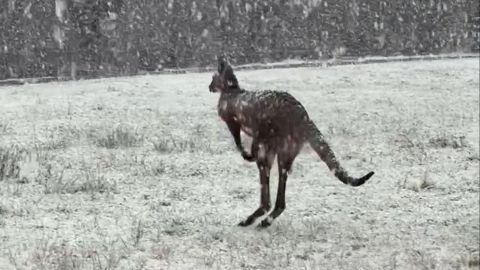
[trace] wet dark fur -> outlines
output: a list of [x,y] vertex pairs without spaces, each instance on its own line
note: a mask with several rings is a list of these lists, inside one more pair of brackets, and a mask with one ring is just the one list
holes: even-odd
[[[287,174],[291,169],[294,160],[300,151],[304,143],[308,142],[338,179],[344,183],[354,186],[360,186],[372,176],[373,171],[360,178],[353,178],[349,176],[336,159],[334,154],[321,133],[309,117],[301,103],[288,93],[275,91],[262,91],[252,92],[241,89],[231,67],[224,59],[219,58],[218,73],[214,75],[209,88],[211,92],[221,92],[218,104],[218,112],[220,116],[226,123],[234,139],[237,148],[241,153],[244,159],[250,161],[256,161],[260,173],[261,191],[260,207],[251,215],[238,225],[245,226],[251,225],[258,218],[269,212],[271,208],[270,200],[269,179],[271,167],[275,157],[277,156],[279,179],[276,202],[273,210],[259,225],[265,227],[270,225],[274,219],[280,215],[285,209],[285,194]],[[253,138],[250,152],[245,150],[241,142],[240,130]]]

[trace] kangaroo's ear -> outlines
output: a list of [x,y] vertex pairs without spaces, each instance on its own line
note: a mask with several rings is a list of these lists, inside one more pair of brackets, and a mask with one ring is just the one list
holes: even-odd
[[225,56],[221,55],[222,56],[218,56],[218,72],[221,74],[225,69],[228,65],[228,63]]
[[224,77],[227,82],[228,87],[236,88],[240,87],[238,85],[238,81],[235,75],[231,66],[227,65],[225,68],[224,73]]

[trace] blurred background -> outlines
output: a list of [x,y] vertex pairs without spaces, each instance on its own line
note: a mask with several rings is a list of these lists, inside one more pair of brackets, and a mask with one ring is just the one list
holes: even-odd
[[479,2],[475,0],[276,0],[265,1],[245,0],[198,0],[184,1],[118,0],[114,1],[100,0],[0,0],[0,79],[36,77],[57,77],[67,79],[135,74],[163,69],[213,66],[217,54],[226,53],[234,64],[275,62],[290,59],[323,59],[374,56],[416,55],[467,52],[479,52],[480,32]]

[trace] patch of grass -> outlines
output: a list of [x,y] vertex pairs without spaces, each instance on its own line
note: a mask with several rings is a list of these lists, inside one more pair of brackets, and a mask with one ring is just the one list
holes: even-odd
[[465,136],[459,136],[443,134],[442,135],[431,138],[428,143],[429,146],[435,148],[447,148],[460,149],[468,147],[468,144],[466,140]]
[[173,236],[183,236],[187,235],[190,229],[193,222],[192,217],[186,217],[177,211],[169,209],[165,212],[168,213],[168,217],[158,228],[157,234]]
[[10,132],[11,128],[11,126],[9,122],[3,121],[1,122],[0,123],[0,134],[6,134]]
[[98,169],[88,167],[84,165],[79,169],[67,169],[62,167],[56,168],[50,163],[46,163],[37,176],[37,182],[44,186],[44,190],[45,194],[60,193],[67,193],[72,194],[80,192],[93,193],[102,193],[115,192],[117,187],[115,182],[109,181],[104,175],[100,173]]
[[71,247],[66,243],[59,244],[51,243],[46,239],[38,243],[32,255],[32,261],[37,269],[62,269],[69,270],[82,269],[84,266],[84,262],[82,262],[81,256],[78,251]]
[[429,176],[429,173],[426,169],[423,173],[422,177],[418,177],[410,178],[410,180],[408,174],[401,185],[402,188],[412,190],[416,192],[420,192],[422,190],[430,189],[435,187],[435,183],[433,182]]
[[478,252],[475,254],[473,254],[469,256],[466,258],[466,262],[465,264],[470,268],[480,268],[480,253],[479,255]]
[[113,128],[107,131],[102,134],[98,134],[98,132],[93,130],[93,132],[89,135],[97,146],[107,148],[109,149],[125,147],[134,147],[140,145],[144,140],[144,135],[139,132],[138,129],[125,125],[118,125]]
[[348,128],[344,126],[338,126],[330,124],[327,128],[326,131],[326,132],[328,135],[333,137],[338,136],[351,137],[355,135],[355,133],[351,130]]
[[410,129],[409,131],[400,133],[397,138],[393,141],[402,149],[406,150],[408,153],[408,160],[416,164],[422,165],[427,163],[428,158],[428,154],[425,148],[425,144],[420,141],[414,138],[418,138],[418,133],[417,135],[415,130],[413,133]]
[[422,145],[417,142],[415,142],[410,138],[411,136],[407,133],[400,133],[398,137],[398,138],[395,139],[394,142],[399,145],[400,148],[410,148],[419,147]]
[[137,247],[144,236],[145,234],[145,226],[141,219],[137,219],[133,222],[131,230],[131,236],[133,244],[133,246]]
[[30,182],[30,180],[35,179],[35,178],[38,173],[39,167],[40,169],[39,159],[45,158],[43,155],[36,151],[32,152],[30,152],[24,155],[23,159],[18,162],[20,171],[19,172],[18,183],[20,183],[24,184]]
[[[59,242],[44,238],[37,242],[34,250],[31,255],[31,262],[34,269],[57,270],[98,269],[117,269],[122,268],[122,261],[131,253],[131,249],[126,246],[120,241],[112,241],[108,243],[100,244],[92,246],[81,246],[73,245],[65,241]],[[142,269],[140,261],[135,267],[130,269]]]
[[92,169],[83,172],[84,177],[84,181],[77,186],[72,187],[71,193],[81,192],[96,193],[101,193],[114,192],[116,189],[116,183],[108,181],[104,175],[99,173],[97,170]]
[[467,157],[467,160],[472,161],[480,161],[480,157],[478,153],[477,154],[473,154]]
[[155,138],[150,140],[153,145],[154,150],[162,153],[185,152],[200,152],[217,153],[221,151],[221,150],[215,147],[217,143],[212,144],[210,141],[210,135],[208,132],[208,128],[200,124],[196,124],[186,130],[188,133],[184,135],[182,133],[180,136],[176,135],[166,132],[163,134],[159,135]]
[[155,150],[161,153],[168,153],[174,150],[170,147],[169,140],[167,139],[160,139],[153,142],[153,146]]
[[66,188],[67,184],[63,177],[64,173],[65,170],[59,171],[55,171],[53,170],[53,166],[50,164],[46,164],[46,166],[42,168],[36,178],[36,180],[39,184],[43,185],[45,190],[44,189],[45,194],[56,193]]
[[48,140],[37,141],[35,147],[36,149],[49,150],[55,150],[64,149],[68,148],[71,144],[72,143],[72,139],[64,136],[54,135],[55,136],[51,136]]
[[184,139],[166,138],[162,138],[153,143],[154,149],[159,152],[163,153],[178,152],[183,152],[188,151],[193,152],[198,149],[202,147],[195,141],[191,139]]
[[0,216],[3,215],[7,214],[8,212],[7,208],[3,205],[1,203],[0,205]]
[[59,124],[58,126],[48,127],[43,127],[37,130],[35,126],[33,127],[33,131],[35,142],[34,146],[36,150],[54,150],[65,149],[73,145],[75,141],[79,140],[82,136],[82,131],[78,127],[67,124]]
[[18,178],[20,174],[20,168],[19,163],[22,159],[26,151],[26,150],[16,145],[12,145],[14,146],[4,148],[0,146],[0,181],[10,178]]
[[160,162],[151,168],[151,171],[154,176],[162,175],[162,174],[166,173],[167,167],[165,163],[166,162],[161,161]]
[[109,85],[107,88],[107,92],[119,92],[120,90],[120,89],[114,86]]
[[216,151],[211,147],[210,143],[200,139],[196,137],[180,138],[176,138],[168,136],[156,140],[152,143],[155,150],[161,153],[184,152],[194,152],[203,151],[212,153]]
[[471,254],[467,256],[454,254],[449,254],[435,253],[420,249],[406,249],[405,252],[395,254],[392,258],[391,263],[391,269],[406,269],[405,266],[409,269],[478,269],[479,263],[477,254]]
[[[163,245],[153,245],[151,249],[151,253],[154,259],[159,260],[168,260],[168,259],[172,252],[172,250],[170,247]],[[158,242],[160,241],[160,237],[158,237]]]

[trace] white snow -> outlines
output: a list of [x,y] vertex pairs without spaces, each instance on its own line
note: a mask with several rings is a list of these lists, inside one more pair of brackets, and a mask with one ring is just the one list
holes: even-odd
[[[0,87],[0,150],[16,145],[28,152],[18,164],[23,179],[0,179],[0,269],[96,269],[109,267],[119,269],[343,269],[466,269],[469,264],[478,265],[479,241],[479,63],[477,59],[404,62],[321,68],[276,69],[236,72],[240,85],[247,89],[272,89],[288,91],[301,101],[330,144],[345,169],[353,176],[360,176],[373,169],[376,173],[365,185],[355,188],[342,184],[307,146],[297,158],[287,184],[285,212],[267,229],[240,228],[235,225],[257,208],[260,194],[258,171],[255,164],[245,162],[237,151],[227,128],[217,115],[217,94],[209,93],[208,86],[212,75],[207,73],[143,76]],[[278,173],[274,165],[271,176],[271,194],[275,195]],[[119,148],[105,148],[110,142]]]

